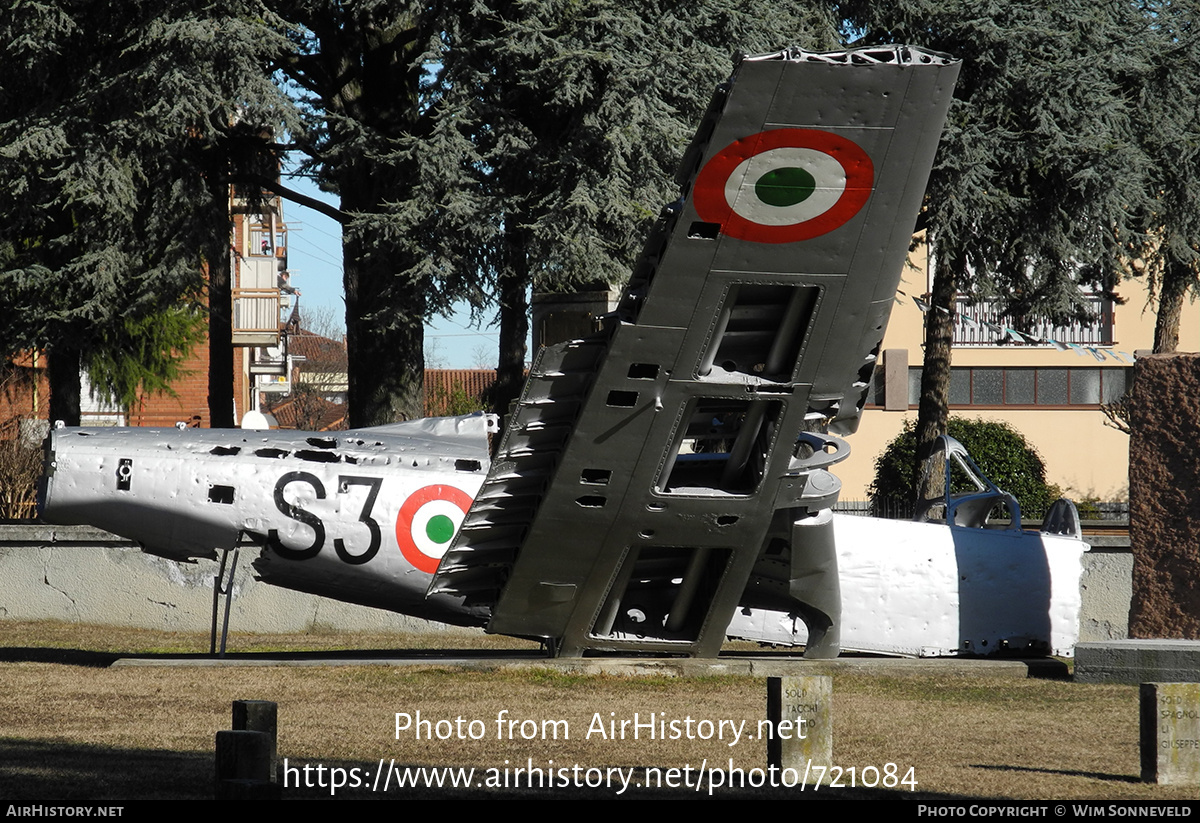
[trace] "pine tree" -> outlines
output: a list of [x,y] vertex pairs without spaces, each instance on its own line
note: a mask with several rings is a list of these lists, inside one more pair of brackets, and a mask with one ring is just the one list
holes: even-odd
[[52,417],[78,423],[80,367],[88,367],[101,391],[127,403],[140,386],[157,388],[170,379],[193,339],[204,288],[202,262],[228,258],[228,173],[233,163],[250,155],[262,168],[263,128],[284,123],[290,104],[273,85],[268,64],[284,44],[267,25],[264,10],[252,0],[214,5],[202,2],[88,2],[13,3],[0,20],[0,51],[6,69],[0,79],[0,240],[0,344],[6,353],[34,347],[46,351],[50,364]]
[[933,272],[932,309],[927,313],[925,351],[917,432],[917,452],[924,460],[947,421],[954,305],[957,294],[998,301],[1014,315],[1062,320],[1081,315],[1080,285],[1110,291],[1128,258],[1124,245],[1145,242],[1144,226],[1135,217],[1145,201],[1145,158],[1136,140],[1136,112],[1129,92],[1139,87],[1146,70],[1145,19],[1131,3],[1021,0],[954,1],[906,0],[886,4],[849,0],[841,9],[870,42],[908,42],[963,57],[964,66],[929,186],[920,226],[928,232]]
[[1200,4],[1186,0],[1168,0],[1142,3],[1148,68],[1137,91],[1139,144],[1146,156],[1146,210],[1142,216],[1144,233],[1130,243],[1130,255],[1138,260],[1159,300],[1154,341],[1154,352],[1176,351],[1182,305],[1189,292],[1194,296],[1200,286],[1200,77],[1195,68],[1200,61]]
[[563,291],[589,283],[624,284],[649,226],[663,206],[679,196],[676,168],[717,83],[729,76],[734,49],[753,53],[799,45],[816,51],[836,44],[829,8],[818,2],[644,2],[541,0],[457,0],[449,4],[443,51],[430,57],[441,65],[435,101],[435,140],[425,147],[432,168],[442,173],[444,242],[449,242],[457,270],[483,273],[499,307],[500,347],[495,409],[504,413],[521,388],[530,290]]
[[470,0],[420,4],[376,0],[350,6],[315,0],[278,6],[298,24],[292,36],[297,50],[284,69],[309,102],[309,127],[300,142],[322,184],[342,197],[351,426],[371,425],[420,414],[424,318],[466,298],[478,312],[492,300],[500,306],[502,395],[515,395],[523,366],[530,286],[624,280],[650,220],[679,192],[670,177],[716,82],[728,75],[733,48],[757,51],[787,45],[831,45],[833,25],[818,3],[703,4]]
[[420,57],[429,39],[436,39],[437,6],[375,0],[351,4],[315,0],[275,4],[292,20],[293,51],[281,65],[296,95],[305,102],[305,128],[297,133],[297,146],[308,156],[303,165],[328,190],[341,196],[341,209],[334,215],[343,223],[343,263],[347,330],[349,423],[354,428],[422,416],[423,322],[430,313],[448,309],[457,296],[453,283],[447,283],[435,261],[425,257],[422,233],[433,203],[419,193],[419,172],[412,155],[412,143],[426,138],[431,118],[420,97],[427,69]]

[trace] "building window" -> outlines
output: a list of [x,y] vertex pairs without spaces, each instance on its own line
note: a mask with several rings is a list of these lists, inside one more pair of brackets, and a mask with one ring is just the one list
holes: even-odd
[[[978,367],[952,367],[949,403],[953,407],[993,407],[1049,406],[1053,407],[1092,406],[1116,402],[1124,395],[1132,371],[1128,367],[1030,368]],[[911,367],[909,371],[909,406],[919,404],[921,367]]]
[[276,256],[276,248],[283,248],[286,242],[284,232],[276,231],[273,236],[269,226],[252,227],[249,233],[249,254],[259,256]]

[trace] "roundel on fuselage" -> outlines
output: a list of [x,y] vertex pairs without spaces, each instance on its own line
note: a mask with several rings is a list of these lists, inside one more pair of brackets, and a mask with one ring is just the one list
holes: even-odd
[[403,556],[418,570],[431,574],[435,572],[442,556],[449,547],[472,502],[472,497],[454,486],[439,484],[421,487],[406,499],[397,516],[396,525],[396,538]]
[[810,239],[833,231],[858,213],[869,197],[874,181],[873,162],[863,149],[851,140],[833,133],[815,129],[783,128],[765,131],[737,140],[717,153],[703,166],[694,185],[693,202],[699,217],[706,222],[720,224],[722,233],[734,238],[763,243],[784,243]]

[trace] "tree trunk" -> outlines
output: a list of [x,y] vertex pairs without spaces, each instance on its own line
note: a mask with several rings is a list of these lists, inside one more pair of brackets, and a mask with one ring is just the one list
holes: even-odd
[[500,305],[499,354],[496,383],[492,392],[493,411],[503,416],[508,415],[512,404],[518,399],[524,383],[527,353],[526,342],[529,330],[528,278],[507,270],[499,279]]
[[1177,351],[1182,308],[1191,278],[1191,274],[1186,265],[1176,262],[1170,262],[1165,269],[1159,297],[1159,304],[1156,321],[1153,349],[1154,353],[1168,353]]
[[419,91],[427,67],[414,56],[428,42],[416,27],[422,19],[417,7],[396,7],[392,4],[331,4],[329,13],[317,13],[314,20],[322,47],[313,64],[321,66],[306,78],[321,88],[327,110],[338,117],[331,124],[330,145],[341,146],[344,153],[327,169],[341,198],[341,213],[363,217],[343,224],[343,260],[347,334],[348,420],[352,429],[424,417],[424,328],[431,283],[422,277],[401,280],[397,273],[416,269],[420,261],[386,230],[372,225],[370,218],[387,212],[388,204],[406,200],[416,177],[415,160],[380,157],[398,150],[392,141],[421,134],[430,125],[422,114]]
[[231,224],[228,209],[228,184],[223,182],[214,187],[213,240],[208,257],[209,301],[209,349],[208,400],[209,426],[213,428],[236,428],[233,383],[232,300],[232,281],[230,243]]
[[[424,364],[423,341],[426,298],[422,282],[397,283],[395,273],[399,267],[372,251],[374,247],[362,237],[362,228],[350,226],[345,233],[343,266],[346,305],[348,396],[349,427],[358,428],[424,417]],[[343,208],[352,212],[356,207],[343,199]]]
[[938,437],[946,433],[948,414],[956,288],[956,273],[965,269],[965,256],[959,255],[953,259],[936,265],[930,309],[925,315],[925,347],[916,433],[916,460],[913,486],[917,493],[917,503],[938,497],[943,489],[940,461],[932,461],[932,451]]
[[50,391],[49,419],[52,425],[59,419],[69,426],[79,426],[81,422],[81,371],[82,357],[80,348],[76,345],[63,341],[46,352],[48,364],[48,379]]
[[522,214],[508,214],[505,223],[502,267],[497,280],[498,298],[500,306],[500,320],[497,380],[491,392],[492,409],[506,422],[512,403],[518,399],[524,383],[524,370],[527,353],[526,344],[530,322],[529,290],[532,278],[528,257],[528,230],[522,226]]

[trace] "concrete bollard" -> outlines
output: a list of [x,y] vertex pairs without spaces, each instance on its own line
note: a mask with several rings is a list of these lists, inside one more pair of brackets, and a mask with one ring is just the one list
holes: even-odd
[[232,703],[232,729],[259,732],[269,735],[270,741],[269,768],[269,780],[275,783],[278,779],[277,742],[277,704],[271,701],[259,700],[237,700]]
[[782,769],[787,768],[794,769],[799,777],[810,785],[829,779],[829,771],[833,765],[832,680],[829,676],[768,677],[767,717],[774,732],[768,740],[768,764]]
[[270,755],[271,743],[269,735],[262,732],[238,730],[234,731],[219,731],[216,735],[216,772],[215,795],[217,800],[240,799],[250,797],[261,799],[279,796],[279,787],[269,780]]
[[1141,683],[1140,688],[1140,727],[1139,742],[1141,758],[1141,777],[1144,782],[1161,784],[1200,785],[1200,683]]
[[277,782],[277,704],[271,701],[255,700],[239,700],[232,703],[232,731],[217,731],[215,751],[216,772],[215,795],[217,800],[280,799],[280,787]]

